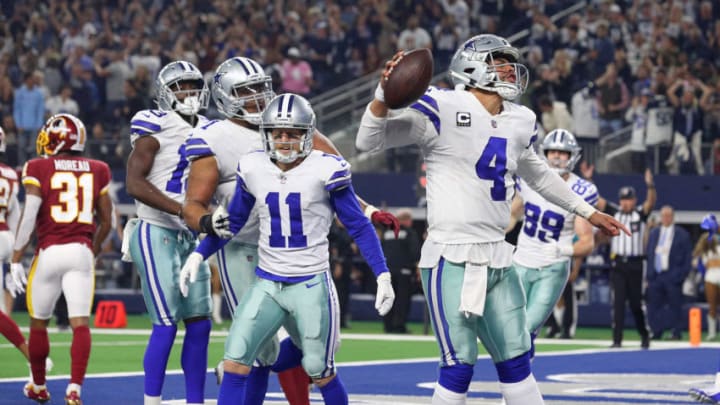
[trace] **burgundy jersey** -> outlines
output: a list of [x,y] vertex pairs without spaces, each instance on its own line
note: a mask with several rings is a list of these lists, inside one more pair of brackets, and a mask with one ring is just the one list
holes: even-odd
[[101,161],[77,156],[62,155],[33,159],[25,163],[21,180],[24,185],[33,184],[41,189],[42,203],[37,217],[36,228],[38,239],[38,249],[43,249],[51,245],[77,242],[87,244],[91,249],[95,225],[95,209],[100,196],[108,192],[111,178],[109,166]]
[[13,198],[16,198],[18,191],[18,176],[16,171],[7,165],[0,163],[0,231],[8,231],[9,227],[7,222],[9,206]]

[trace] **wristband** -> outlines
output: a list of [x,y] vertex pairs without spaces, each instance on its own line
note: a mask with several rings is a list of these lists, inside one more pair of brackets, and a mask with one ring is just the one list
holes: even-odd
[[574,254],[574,249],[573,245],[568,244],[566,245],[558,245],[558,249],[561,256],[565,256],[572,257]]
[[381,82],[379,82],[377,87],[376,88],[374,96],[375,99],[383,103],[385,103],[384,92]]
[[380,211],[378,208],[370,204],[368,204],[365,209],[364,211],[364,215],[369,219],[372,219],[372,215],[376,212]]
[[212,225],[212,214],[205,214],[200,218],[199,223],[200,232],[205,233],[209,235],[213,235],[217,236],[217,235]]
[[576,214],[586,219],[588,219],[597,211],[593,206],[588,203],[584,201],[582,201],[574,210]]

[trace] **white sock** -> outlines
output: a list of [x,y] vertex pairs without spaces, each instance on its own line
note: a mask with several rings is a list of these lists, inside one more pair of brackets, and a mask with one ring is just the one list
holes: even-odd
[[144,405],[161,405],[162,401],[162,397],[160,396],[152,396],[144,395]]
[[222,305],[222,298],[221,294],[217,293],[213,293],[215,294],[212,294],[213,308],[212,314],[214,322],[220,322],[222,319],[221,313]]
[[532,373],[528,377],[521,381],[516,383],[500,383],[500,388],[507,405],[543,405],[544,402],[538,386]]
[[67,388],[66,391],[66,395],[70,394],[70,392],[75,391],[77,391],[78,395],[81,395],[81,385],[76,384],[74,383],[70,383]]
[[451,391],[437,383],[436,383],[432,400],[431,405],[465,405],[467,393],[458,393]]

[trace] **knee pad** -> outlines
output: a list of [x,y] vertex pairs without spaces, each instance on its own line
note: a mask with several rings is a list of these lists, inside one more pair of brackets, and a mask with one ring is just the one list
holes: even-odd
[[516,383],[522,381],[531,374],[530,359],[530,352],[527,352],[519,356],[502,362],[500,362],[495,364],[500,383]]
[[441,367],[440,369],[438,383],[445,388],[453,392],[460,393],[467,393],[473,374],[474,370],[472,365],[464,364],[458,364],[453,366]]

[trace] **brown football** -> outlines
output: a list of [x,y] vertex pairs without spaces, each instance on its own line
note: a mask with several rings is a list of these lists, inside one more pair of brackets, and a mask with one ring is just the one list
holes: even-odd
[[407,107],[423,95],[427,89],[433,76],[433,60],[431,51],[425,47],[407,51],[394,68],[388,77],[384,87],[385,104],[392,109],[397,109]]

